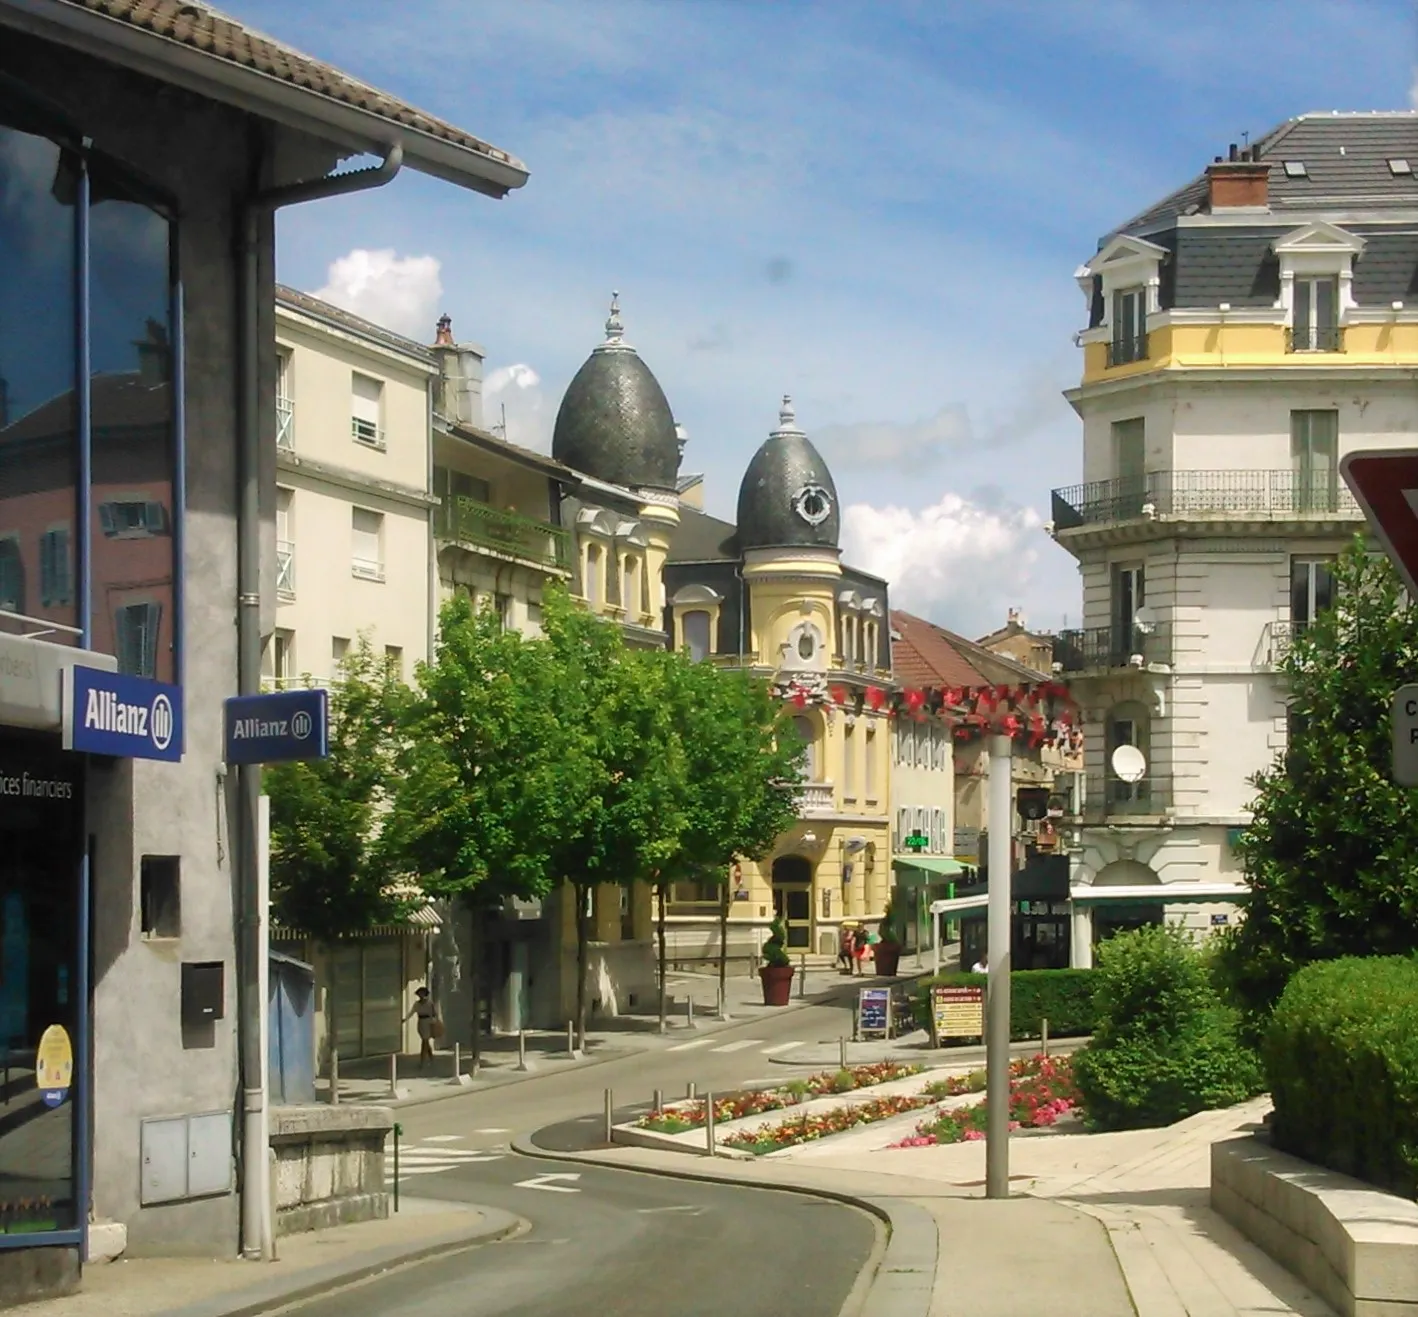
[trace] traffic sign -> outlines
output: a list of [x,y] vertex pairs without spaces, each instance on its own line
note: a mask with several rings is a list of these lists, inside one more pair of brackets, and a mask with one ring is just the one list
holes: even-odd
[[1379,540],[1413,596],[1418,599],[1418,449],[1378,449],[1351,452],[1341,459],[1340,471]]
[[1400,786],[1418,786],[1418,685],[1409,684],[1400,688],[1394,693],[1391,708],[1392,748],[1392,768],[1394,781]]

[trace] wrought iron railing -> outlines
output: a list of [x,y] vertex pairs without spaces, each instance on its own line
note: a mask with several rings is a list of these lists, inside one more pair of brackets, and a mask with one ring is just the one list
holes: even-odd
[[1184,518],[1291,519],[1316,515],[1340,515],[1358,519],[1361,515],[1351,493],[1340,479],[1336,467],[1317,470],[1272,469],[1250,470],[1174,470],[1093,482],[1052,491],[1052,512],[1055,528],[1063,530],[1157,516]]
[[1091,775],[1087,778],[1084,802],[1078,812],[1086,819],[1110,818],[1121,816],[1158,816],[1170,812],[1172,805],[1171,780],[1168,776],[1150,773],[1137,782],[1125,782],[1112,775]]
[[294,451],[293,420],[293,403],[291,399],[278,397],[276,401],[277,423],[276,443],[279,450]]
[[1148,337],[1145,332],[1131,337],[1114,339],[1107,344],[1106,364],[1108,368],[1145,360],[1148,356]]
[[285,598],[293,598],[295,594],[294,547],[290,541],[277,540],[276,549],[276,584],[278,596]]
[[1138,667],[1156,664],[1169,664],[1171,660],[1171,636],[1169,627],[1158,625],[1148,628],[1120,625],[1060,631],[1054,643],[1054,661],[1065,672],[1079,672],[1092,669]]
[[566,529],[501,510],[468,498],[456,497],[446,500],[439,509],[436,520],[437,534],[443,539],[492,549],[554,568],[568,569],[570,561],[570,536]]
[[1297,638],[1305,631],[1309,623],[1303,620],[1286,619],[1273,621],[1269,625],[1269,661],[1273,664],[1280,664],[1289,652]]
[[1310,352],[1333,353],[1345,351],[1343,328],[1338,326],[1301,326],[1286,330],[1286,352]]

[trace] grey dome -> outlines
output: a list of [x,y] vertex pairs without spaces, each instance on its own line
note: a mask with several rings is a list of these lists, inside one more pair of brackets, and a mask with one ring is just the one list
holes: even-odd
[[790,398],[784,396],[779,426],[751,459],[740,488],[737,515],[739,545],[744,549],[787,547],[839,547],[840,513],[835,485],[824,459],[796,424]]
[[554,428],[552,457],[578,471],[607,482],[635,488],[675,492],[680,461],[680,445],[673,416],[660,384],[633,348],[623,341],[618,302],[613,299],[606,341],[596,348],[571,381],[560,404]]

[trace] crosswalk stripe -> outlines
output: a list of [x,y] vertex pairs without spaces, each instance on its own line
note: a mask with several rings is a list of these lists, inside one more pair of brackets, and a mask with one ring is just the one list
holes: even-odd
[[703,1046],[712,1041],[712,1038],[698,1038],[687,1042],[674,1045],[666,1049],[668,1052],[679,1052]]
[[716,1053],[721,1054],[732,1053],[760,1045],[765,1040],[751,1039],[744,1039],[711,1049]]
[[762,1049],[762,1054],[770,1056],[780,1055],[805,1045],[802,1041],[791,1041]]
[[463,1140],[465,1136],[458,1134],[447,1134],[443,1135],[428,1136],[420,1142],[437,1144],[459,1142]]

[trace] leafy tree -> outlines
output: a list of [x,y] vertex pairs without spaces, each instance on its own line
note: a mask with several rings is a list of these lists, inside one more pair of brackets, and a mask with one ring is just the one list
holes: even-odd
[[1296,638],[1281,667],[1290,693],[1290,730],[1287,749],[1270,768],[1253,778],[1258,794],[1240,846],[1252,892],[1245,921],[1227,937],[1220,963],[1221,974],[1250,1015],[1250,1031],[1255,1034],[1291,975],[1306,963],[1349,955],[1394,955],[1418,950],[1418,812],[1412,809],[1411,793],[1392,782],[1389,702],[1396,687],[1418,678],[1418,613],[1386,559],[1368,555],[1359,536],[1335,564],[1335,603]]

